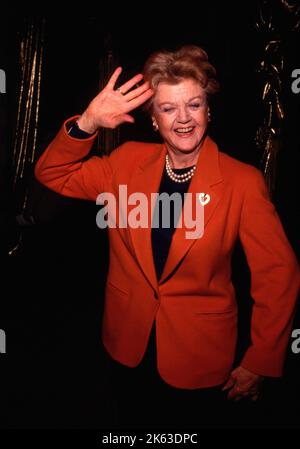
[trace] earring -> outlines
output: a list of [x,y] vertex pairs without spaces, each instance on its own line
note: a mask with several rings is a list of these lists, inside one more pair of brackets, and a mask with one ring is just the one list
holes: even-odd
[[211,114],[209,110],[208,112],[208,122],[212,121],[211,120]]
[[152,124],[153,126],[154,131],[158,131],[159,128],[157,123],[153,120]]

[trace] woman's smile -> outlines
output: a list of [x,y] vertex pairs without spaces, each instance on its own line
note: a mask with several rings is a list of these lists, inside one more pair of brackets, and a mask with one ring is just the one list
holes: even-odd
[[194,134],[195,127],[190,127],[182,128],[183,127],[175,129],[175,134],[181,138],[187,138]]

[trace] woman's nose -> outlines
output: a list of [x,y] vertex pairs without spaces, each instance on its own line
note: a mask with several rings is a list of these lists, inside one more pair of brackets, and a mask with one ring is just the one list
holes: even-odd
[[183,108],[178,111],[177,120],[177,122],[182,123],[186,123],[190,121],[190,116],[188,112],[185,108]]

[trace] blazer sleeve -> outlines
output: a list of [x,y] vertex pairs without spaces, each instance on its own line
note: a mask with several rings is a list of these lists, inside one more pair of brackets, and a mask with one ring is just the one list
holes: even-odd
[[62,195],[82,199],[86,199],[95,201],[100,192],[109,191],[112,177],[112,164],[109,156],[105,156],[101,157],[93,156],[85,160],[90,151],[97,134],[85,139],[78,139],[70,136],[67,132],[67,124],[78,117],[73,117],[64,123],[57,135],[39,159],[35,167],[35,175],[39,182],[51,189]]
[[289,342],[300,278],[298,262],[283,229],[281,222],[273,204],[270,199],[266,184],[260,171],[255,168],[251,168],[243,203],[240,223],[239,234],[251,272],[251,295],[254,301],[251,322],[251,343],[242,360],[241,365],[247,369],[259,375],[277,377],[282,375],[287,346]]

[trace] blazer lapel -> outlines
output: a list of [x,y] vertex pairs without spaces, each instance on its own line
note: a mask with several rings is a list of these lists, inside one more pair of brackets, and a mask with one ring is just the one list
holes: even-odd
[[[196,170],[189,187],[188,192],[192,194],[192,202],[200,201],[199,194],[206,194],[205,200],[209,200],[203,207],[203,232],[205,232],[205,228],[212,216],[220,200],[222,191],[221,185],[214,189],[213,186],[222,182],[222,177],[220,171],[217,145],[207,136],[200,151]],[[159,283],[162,283],[170,277],[194,243],[199,240],[199,237],[191,238],[187,238],[188,233],[192,230],[186,226],[184,218],[182,221],[182,226],[176,228],[169,251],[162,275]]]
[[143,193],[147,197],[148,211],[148,220],[147,227],[142,227],[134,228],[129,226],[130,235],[137,259],[146,277],[156,291],[158,287],[158,283],[153,258],[151,238],[151,229],[152,217],[154,210],[154,203],[151,207],[151,194],[159,193],[159,188],[165,164],[166,147],[162,144],[156,145],[156,149],[151,156],[140,164],[137,170],[133,175],[128,187],[128,196],[137,192]]

